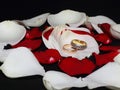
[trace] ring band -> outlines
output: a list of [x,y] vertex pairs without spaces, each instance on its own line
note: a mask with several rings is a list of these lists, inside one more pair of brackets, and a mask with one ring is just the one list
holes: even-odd
[[77,50],[71,47],[73,46],[70,44],[66,44],[63,46],[63,50],[67,52],[68,53],[73,53],[77,52]]
[[72,48],[78,50],[83,50],[87,48],[87,43],[85,41],[76,39],[73,39],[71,42]]

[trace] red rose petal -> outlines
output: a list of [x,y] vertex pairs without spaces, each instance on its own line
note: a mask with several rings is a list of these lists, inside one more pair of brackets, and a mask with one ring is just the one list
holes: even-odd
[[97,41],[102,43],[105,44],[109,44],[113,41],[108,37],[109,36],[103,33],[95,35],[94,36],[94,37]]
[[112,36],[110,32],[110,29],[111,25],[107,23],[101,23],[103,24],[98,24],[98,26],[102,29],[104,33],[108,35],[109,37],[113,37]]
[[118,51],[116,50],[120,49],[120,46],[100,46],[99,50],[100,49],[102,51]]
[[48,55],[49,53],[49,56],[51,56],[58,60],[59,59],[60,60],[61,59],[61,55],[59,53],[56,49],[49,49],[45,51]]
[[113,58],[117,55],[118,55],[119,52],[117,51],[113,51],[115,52],[106,53],[108,54],[103,54],[99,55],[94,53],[93,55],[94,55],[96,60],[96,64],[97,66],[101,66],[107,64],[109,62],[113,62],[114,61]]
[[66,58],[60,61],[59,64],[60,69],[62,70],[69,75],[73,76],[78,75],[85,74],[89,74],[94,70],[96,66],[91,62],[93,61],[90,61],[90,60],[86,58],[82,60],[78,60],[77,58],[73,58],[67,57],[69,58]]
[[12,47],[14,48],[21,47],[21,46],[29,48],[31,50],[35,50],[36,49],[41,45],[42,41],[40,39],[34,40],[26,39],[13,46]]
[[84,31],[74,30],[70,30],[73,32],[77,34],[89,35],[92,35],[89,33]]
[[45,51],[35,52],[34,53],[34,54],[40,63],[45,64],[51,64],[56,62],[60,60],[61,58],[61,57],[58,51],[54,49],[49,49]]
[[40,31],[40,29],[36,27],[37,28],[32,28],[32,29],[27,31],[25,38],[28,39],[33,39],[41,37],[42,33],[42,31]]
[[45,52],[39,51],[41,52],[34,52],[34,54],[38,61],[43,64],[49,64],[49,62],[48,62],[50,58]]
[[48,40],[51,33],[52,33],[53,29],[53,28],[49,30],[42,35]]

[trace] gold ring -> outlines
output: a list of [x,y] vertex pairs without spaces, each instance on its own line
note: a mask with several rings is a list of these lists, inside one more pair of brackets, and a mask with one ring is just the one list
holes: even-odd
[[71,47],[73,46],[70,44],[66,44],[63,46],[63,50],[68,53],[75,53],[77,50]]
[[76,39],[74,39],[71,41],[71,45],[73,49],[79,50],[83,50],[87,48],[87,43],[85,41]]

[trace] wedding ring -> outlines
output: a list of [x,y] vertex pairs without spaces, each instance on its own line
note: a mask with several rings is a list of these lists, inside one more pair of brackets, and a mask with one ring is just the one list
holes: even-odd
[[63,50],[68,53],[75,53],[77,50],[71,47],[73,46],[70,44],[66,44],[63,46]]
[[71,41],[71,45],[73,49],[79,50],[83,50],[87,48],[87,43],[84,41],[76,39],[74,39]]

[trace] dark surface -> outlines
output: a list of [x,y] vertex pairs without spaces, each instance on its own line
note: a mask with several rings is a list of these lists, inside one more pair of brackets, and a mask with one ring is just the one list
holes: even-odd
[[[109,17],[115,21],[115,22],[120,23],[120,12],[119,2],[118,2],[114,0],[109,0],[106,2],[99,0],[100,1],[96,0],[60,0],[53,1],[51,0],[42,0],[36,1],[34,0],[34,2],[32,1],[17,1],[11,2],[11,0],[9,1],[3,1],[0,5],[0,21],[6,20],[19,19],[19,20],[24,19],[30,18],[41,14],[44,13],[48,13],[46,12],[52,13],[56,13],[62,10],[67,9],[78,10],[76,11],[84,12],[88,15],[90,16],[99,15],[104,15]],[[46,90],[43,85],[42,81],[42,77],[40,76],[32,76],[15,79],[7,78],[0,70],[0,90]],[[54,65],[44,65],[46,71],[49,70],[59,70],[56,64],[52,64]],[[88,90],[86,87],[84,88],[73,88],[69,90]],[[98,88],[93,90],[109,90],[109,89],[102,87],[104,88]]]

